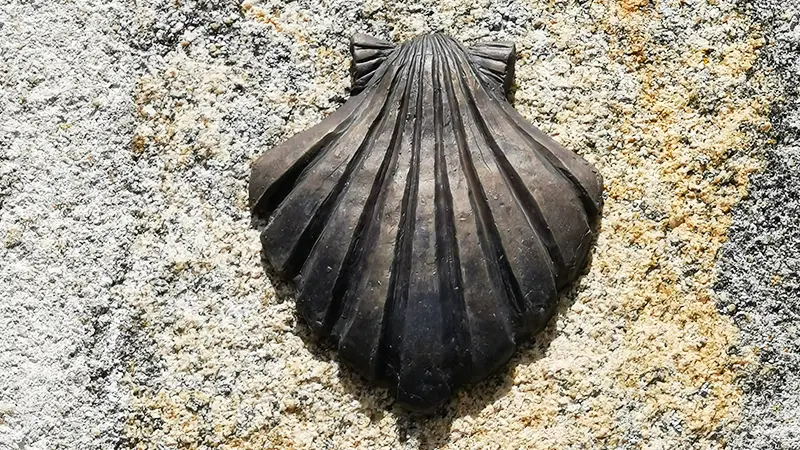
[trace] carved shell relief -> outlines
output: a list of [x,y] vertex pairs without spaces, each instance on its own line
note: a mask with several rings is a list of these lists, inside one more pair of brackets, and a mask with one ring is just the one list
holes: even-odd
[[506,99],[514,79],[515,46],[508,42],[481,43],[468,48],[443,34],[424,35],[397,46],[359,33],[351,38],[352,97],[322,122],[264,153],[253,165],[250,187],[252,214],[261,234],[264,256],[277,272],[296,283],[298,312],[313,331],[336,342],[341,358],[366,378],[389,386],[397,401],[411,409],[427,411],[445,402],[460,385],[487,377],[511,358],[518,342],[543,329],[555,311],[559,290],[577,277],[585,265],[593,234],[593,224],[601,207],[602,178],[588,162],[551,140],[517,113]]

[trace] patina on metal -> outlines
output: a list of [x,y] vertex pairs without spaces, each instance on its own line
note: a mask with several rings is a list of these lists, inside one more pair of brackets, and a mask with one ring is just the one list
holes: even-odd
[[508,42],[486,42],[467,48],[446,34],[423,35],[400,45],[359,34],[351,37],[352,89],[350,100],[319,124],[266,152],[254,163],[250,183],[250,199],[255,225],[262,229],[263,255],[279,274],[296,282],[298,312],[313,331],[336,342],[341,359],[368,379],[388,385],[399,403],[413,410],[429,411],[446,401],[458,386],[485,378],[509,361],[518,343],[544,328],[555,311],[559,290],[576,278],[585,265],[601,205],[602,179],[588,162],[556,143],[519,115],[507,100],[514,79],[515,45]]

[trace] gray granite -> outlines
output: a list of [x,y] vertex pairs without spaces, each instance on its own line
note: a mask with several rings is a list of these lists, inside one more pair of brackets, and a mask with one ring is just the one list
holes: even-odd
[[800,95],[800,5],[796,2],[778,2],[766,0],[746,4],[746,10],[762,24],[765,34],[771,43],[758,65],[760,70],[772,70],[778,82],[774,94],[777,101],[773,109],[772,134],[776,144],[765,146],[765,167],[763,173],[753,176],[749,196],[734,212],[734,221],[729,232],[729,243],[725,245],[719,259],[719,277],[716,289],[720,294],[720,310],[732,316],[741,333],[741,344],[754,348],[760,364],[739,381],[745,394],[742,406],[743,421],[730,437],[731,448],[744,449],[762,448],[777,449],[800,449],[800,323]]
[[[78,2],[5,1],[0,8],[0,356],[0,449],[119,448],[720,448],[796,448],[799,404],[796,355],[797,245],[797,113],[798,2],[660,1],[399,1],[194,1]],[[506,372],[461,392],[435,416],[424,420],[404,415],[384,390],[372,388],[336,363],[333,349],[315,344],[294,313],[293,294],[260,264],[258,233],[251,229],[246,190],[250,165],[258,154],[322,119],[344,101],[349,86],[347,40],[357,30],[398,42],[425,31],[446,31],[466,43],[488,38],[514,40],[520,50],[514,106],[529,120],[596,165],[606,180],[608,196],[590,268],[562,297],[557,315],[537,342],[519,350]]]

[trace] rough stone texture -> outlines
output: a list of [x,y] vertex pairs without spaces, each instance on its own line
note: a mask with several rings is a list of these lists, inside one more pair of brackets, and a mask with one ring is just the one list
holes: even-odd
[[131,93],[140,74],[141,56],[116,38],[114,28],[133,19],[129,5],[118,2],[104,4],[89,2],[59,4],[36,2],[0,2],[0,336],[0,449],[38,449],[108,447],[118,442],[127,413],[124,404],[130,390],[119,382],[127,370],[125,361],[141,346],[124,286],[131,266],[130,248],[137,236],[137,212],[143,200],[133,187],[143,177],[127,149],[135,127]]
[[[797,168],[797,152],[788,150],[798,122],[789,107],[774,125],[780,145],[769,152],[770,111],[776,92],[797,96],[786,86],[796,65],[796,1],[760,2],[753,10],[721,0],[623,0],[499,2],[261,1],[160,1],[96,3],[85,0],[63,4],[7,1],[0,4],[0,326],[0,448],[171,448],[719,448],[731,443],[742,448],[796,447],[798,401],[792,315],[798,292],[792,249],[798,243],[789,171]],[[334,351],[313,343],[295,317],[291,291],[271,283],[260,262],[258,233],[250,228],[245,192],[251,161],[262,151],[317,122],[345,100],[348,81],[347,38],[356,30],[399,41],[428,30],[443,30],[466,42],[487,38],[514,40],[518,48],[516,107],[528,119],[595,164],[607,181],[606,205],[591,268],[563,298],[557,317],[538,342],[520,350],[505,373],[463,391],[437,415],[426,419],[404,415],[383,390],[370,388],[334,361]],[[746,194],[749,175],[760,168],[766,150],[766,169],[737,217],[731,245],[722,253],[734,207]],[[781,64],[756,63],[762,54]],[[717,261],[718,254],[742,263]]]
[[729,239],[720,257],[717,289],[720,293],[720,310],[732,316],[740,331],[740,343],[754,348],[760,364],[739,381],[745,393],[742,403],[742,421],[738,428],[731,431],[731,448],[749,449],[753,448],[800,449],[800,338],[800,152],[800,33],[800,2],[757,1],[747,5],[749,13],[761,19],[772,44],[757,66],[761,70],[775,70],[778,83],[774,92],[779,101],[774,108],[774,137],[777,145],[767,147],[765,171],[753,177],[749,196],[735,212]]

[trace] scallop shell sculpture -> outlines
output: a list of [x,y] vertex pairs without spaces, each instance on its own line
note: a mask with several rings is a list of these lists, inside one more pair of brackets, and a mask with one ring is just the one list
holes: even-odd
[[421,36],[398,46],[360,33],[351,38],[353,92],[347,102],[319,124],[263,154],[254,164],[249,189],[254,223],[262,229],[263,255],[279,274],[296,282],[298,312],[316,334],[333,339],[343,360],[368,379],[388,385],[399,403],[415,411],[429,411],[444,403],[458,386],[484,378],[508,362],[518,342],[543,329],[556,310],[558,291],[577,276],[584,266],[593,236],[592,225],[601,207],[602,178],[589,163],[556,143],[520,116],[506,100],[514,74],[515,48],[512,42],[488,42],[467,48],[443,33]]

